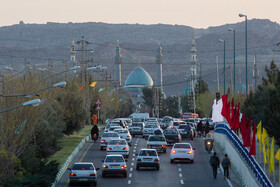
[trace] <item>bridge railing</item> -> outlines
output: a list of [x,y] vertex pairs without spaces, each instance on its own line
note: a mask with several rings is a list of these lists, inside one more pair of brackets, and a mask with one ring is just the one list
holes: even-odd
[[273,185],[261,167],[257,162],[253,156],[249,155],[249,153],[248,149],[243,146],[243,144],[239,138],[234,132],[230,130],[229,126],[224,124],[217,124],[215,127],[215,132],[225,134],[228,138],[233,144],[242,156],[246,162],[248,164],[258,180],[262,186],[267,187],[273,187]]

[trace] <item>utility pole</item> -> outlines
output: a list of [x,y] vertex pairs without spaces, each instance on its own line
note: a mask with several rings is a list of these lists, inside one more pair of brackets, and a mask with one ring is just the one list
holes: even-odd
[[257,80],[259,77],[259,69],[257,69],[256,59],[256,55],[254,58],[254,67],[253,71],[254,85],[255,92],[256,92],[257,86]]
[[217,85],[218,89],[217,87],[219,93],[220,90],[219,85],[219,74],[218,61],[218,56],[216,56],[217,72]]
[[66,69],[67,71],[67,66],[66,61],[61,62],[64,64],[64,72],[65,70],[64,75],[64,79],[65,81],[67,77],[67,73]]

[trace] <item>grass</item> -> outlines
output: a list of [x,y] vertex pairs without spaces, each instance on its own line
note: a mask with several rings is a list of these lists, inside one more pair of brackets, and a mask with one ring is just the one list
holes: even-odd
[[72,135],[68,136],[64,136],[60,141],[60,142],[62,149],[55,154],[49,159],[52,160],[56,160],[59,164],[59,168],[62,166],[65,161],[75,148],[80,142],[83,138],[89,135],[92,127],[92,125],[86,125],[85,127],[78,132],[76,132]]

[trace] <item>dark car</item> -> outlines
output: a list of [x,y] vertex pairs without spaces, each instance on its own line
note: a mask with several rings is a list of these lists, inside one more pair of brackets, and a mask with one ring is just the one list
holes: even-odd
[[176,143],[180,143],[181,141],[181,136],[179,131],[175,128],[169,128],[164,131],[164,135],[166,139],[166,142],[169,144]]

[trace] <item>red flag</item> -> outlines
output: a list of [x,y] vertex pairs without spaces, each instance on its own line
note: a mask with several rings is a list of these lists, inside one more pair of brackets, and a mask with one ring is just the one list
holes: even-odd
[[250,147],[250,143],[251,129],[251,121],[250,116],[249,118],[246,122],[246,126],[244,127],[247,129],[245,129],[243,141],[244,147]]
[[226,94],[222,96],[222,101],[223,105],[222,110],[221,112],[222,116],[226,118],[226,114],[227,110],[226,112],[227,102],[227,94]]
[[80,91],[86,86],[84,85],[78,90]]
[[256,132],[256,122],[254,122],[254,126],[253,135],[252,143],[250,147],[249,155],[256,155],[256,136],[255,138]]

